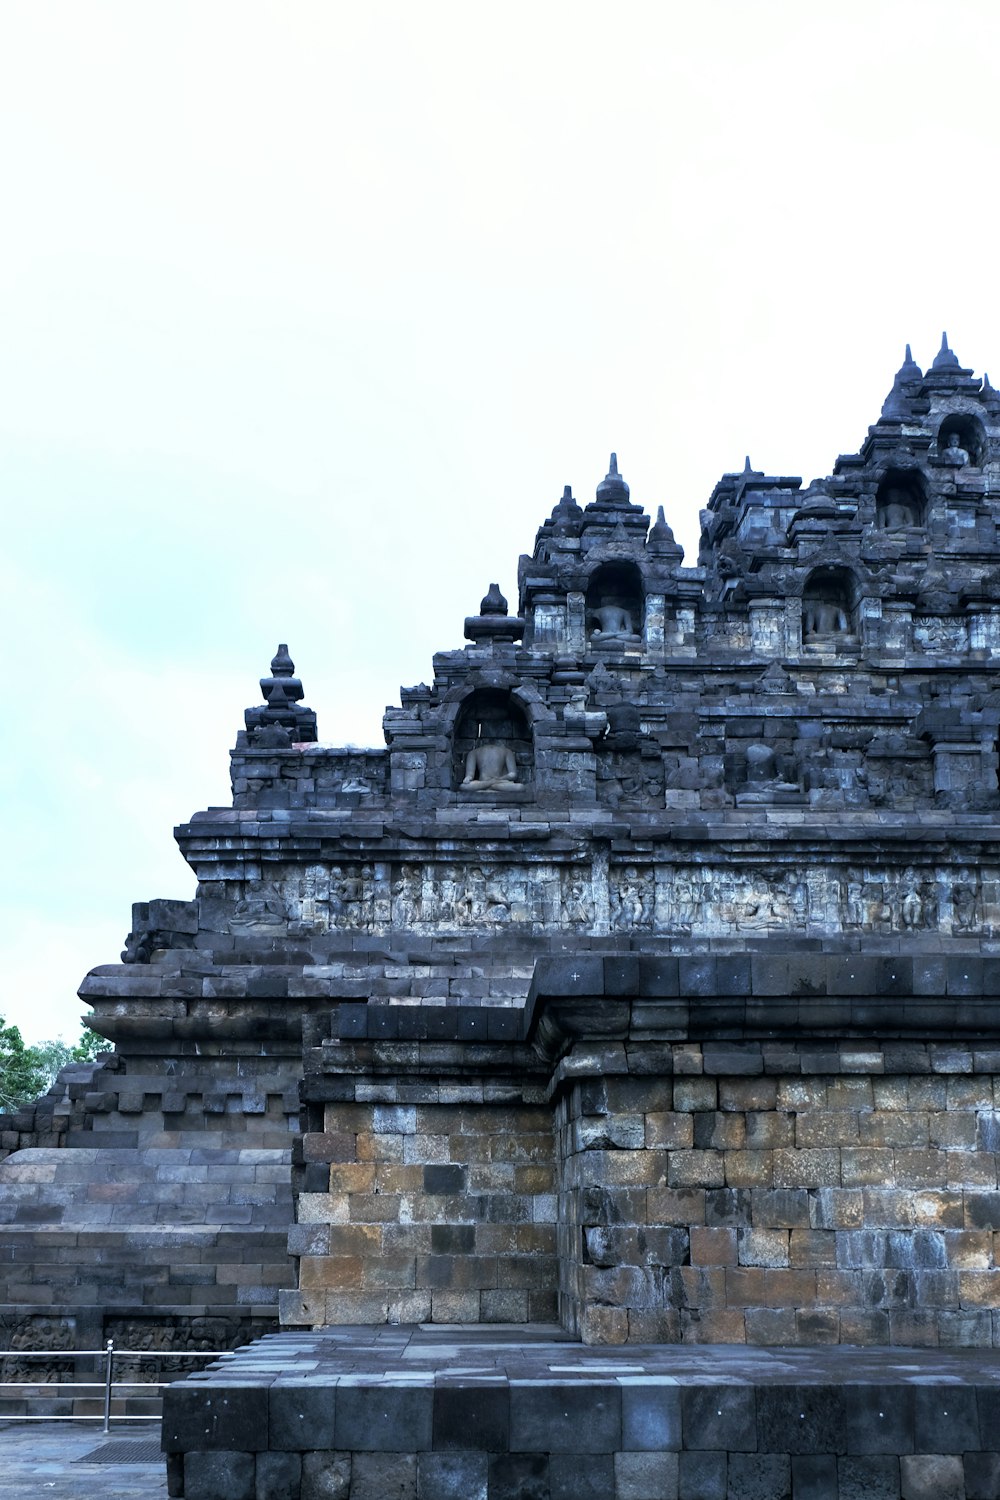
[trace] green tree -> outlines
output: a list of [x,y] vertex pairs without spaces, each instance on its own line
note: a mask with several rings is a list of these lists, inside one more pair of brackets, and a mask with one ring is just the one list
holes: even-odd
[[8,1027],[0,1016],[0,1112],[12,1112],[46,1092],[63,1066],[76,1062],[96,1060],[101,1053],[111,1050],[111,1043],[84,1026],[76,1043],[68,1043],[61,1037],[29,1045],[25,1045],[17,1026]]
[[0,1016],[0,1111],[10,1113],[45,1091],[48,1086],[46,1075],[33,1048],[25,1046],[18,1026],[6,1026],[4,1018]]

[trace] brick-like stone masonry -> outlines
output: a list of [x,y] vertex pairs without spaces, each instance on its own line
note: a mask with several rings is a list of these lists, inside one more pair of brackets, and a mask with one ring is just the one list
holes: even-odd
[[167,1393],[163,1430],[171,1494],[189,1500],[384,1500],[662,1500],[994,1500],[1000,1486],[996,1433],[1000,1410],[1000,1376],[994,1360],[972,1351],[888,1351],[685,1349],[676,1346],[600,1352],[553,1340],[552,1331],[399,1329],[358,1329],[270,1337]]

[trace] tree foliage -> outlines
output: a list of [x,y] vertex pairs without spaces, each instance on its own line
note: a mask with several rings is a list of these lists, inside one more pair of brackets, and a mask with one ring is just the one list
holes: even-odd
[[60,1069],[70,1063],[95,1060],[102,1052],[110,1050],[111,1044],[86,1027],[82,1029],[79,1039],[73,1044],[58,1038],[31,1045],[25,1044],[18,1027],[6,1025],[4,1018],[0,1015],[0,1112],[11,1113],[45,1093],[54,1081]]

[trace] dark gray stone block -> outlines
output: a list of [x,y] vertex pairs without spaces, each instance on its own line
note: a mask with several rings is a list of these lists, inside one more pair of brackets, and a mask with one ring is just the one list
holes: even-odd
[[474,1449],[492,1453],[504,1452],[508,1447],[510,1435],[510,1392],[506,1385],[488,1386],[477,1383],[473,1385],[438,1385],[433,1392],[433,1446],[435,1450]]
[[205,1386],[182,1386],[174,1390],[166,1404],[162,1433],[162,1445],[165,1451],[224,1450],[262,1451],[269,1447],[268,1386]]
[[679,1477],[678,1500],[727,1500],[728,1486],[728,1455],[724,1452],[685,1451],[679,1454]]
[[429,1449],[432,1445],[432,1407],[433,1391],[430,1387],[415,1389],[384,1383],[356,1386],[342,1384],[337,1388],[335,1422],[336,1448],[351,1451],[414,1453]]
[[332,1449],[335,1444],[335,1386],[331,1383],[304,1382],[298,1385],[274,1383],[269,1392],[269,1448],[273,1450],[302,1451],[309,1449]]
[[915,1394],[915,1428],[917,1449],[942,1453],[962,1453],[980,1448],[1000,1439],[1000,1432],[995,1431],[981,1436],[976,1390],[957,1386],[946,1385],[935,1388],[917,1387]]
[[966,1495],[966,1500],[996,1500],[1000,1493],[1000,1452],[982,1451],[984,1452],[966,1452],[963,1460]]
[[728,1469],[728,1494],[731,1500],[791,1500],[791,1460],[788,1454],[756,1454],[730,1453]]
[[550,1500],[606,1500],[615,1493],[613,1457],[609,1454],[588,1453],[577,1455],[561,1453],[551,1455],[549,1467]]
[[915,1443],[915,1404],[913,1387],[899,1386],[848,1385],[845,1389],[848,1452],[852,1454],[904,1454],[913,1452]]
[[549,1458],[547,1454],[504,1454],[490,1459],[489,1470],[489,1500],[551,1500],[549,1481]]
[[675,1385],[653,1385],[642,1383],[631,1384],[622,1383],[622,1449],[626,1451],[668,1451],[680,1449],[682,1441],[681,1408],[680,1388]]
[[715,1385],[711,1386],[688,1386],[682,1390],[682,1438],[685,1449],[721,1450],[751,1452],[756,1451],[758,1443],[757,1437],[755,1392],[752,1387]]
[[611,1453],[622,1447],[621,1394],[617,1385],[574,1384],[554,1385],[544,1388],[512,1381],[510,1388],[510,1446],[512,1452],[584,1453],[588,1454]]
[[838,1488],[837,1458],[831,1454],[794,1455],[791,1460],[792,1500],[833,1500],[844,1493]]
[[773,1386],[759,1385],[756,1392],[758,1447],[761,1452],[801,1454],[827,1453],[836,1455],[846,1451],[846,1414],[843,1391],[831,1385]]
[[488,1455],[483,1452],[466,1452],[440,1453],[433,1452],[419,1454],[417,1466],[417,1500],[487,1500],[488,1486]]
[[184,1500],[256,1500],[255,1471],[255,1457],[253,1453],[230,1451],[186,1452],[184,1459]]
[[[826,1492],[838,1496],[840,1500],[898,1500],[900,1489],[899,1458],[893,1456],[846,1456],[838,1459],[837,1482],[840,1488]],[[797,1491],[793,1491],[794,1500],[799,1500]]]
[[258,1455],[256,1464],[255,1487],[255,1500],[301,1500],[301,1475],[302,1461],[299,1453],[269,1451]]

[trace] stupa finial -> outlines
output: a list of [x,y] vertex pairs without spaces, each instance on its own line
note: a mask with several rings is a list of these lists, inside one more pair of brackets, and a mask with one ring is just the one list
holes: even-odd
[[947,333],[943,331],[940,351],[935,358],[932,365],[932,370],[940,370],[960,368],[960,362],[956,355],[949,346]]

